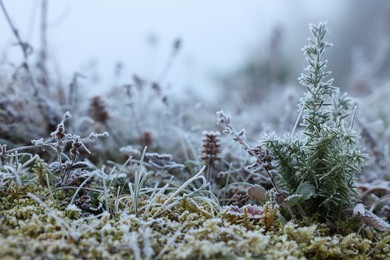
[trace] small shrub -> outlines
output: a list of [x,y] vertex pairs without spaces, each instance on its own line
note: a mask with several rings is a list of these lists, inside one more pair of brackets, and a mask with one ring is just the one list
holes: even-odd
[[322,59],[326,49],[332,45],[324,40],[327,30],[324,22],[317,26],[313,25],[310,28],[314,38],[309,40],[309,45],[305,46],[303,50],[309,65],[299,79],[300,83],[307,89],[307,93],[300,103],[300,116],[303,116],[303,130],[301,134],[280,138],[274,135],[265,136],[264,144],[270,151],[274,159],[274,163],[279,176],[278,180],[281,186],[289,192],[290,196],[287,200],[293,206],[298,205],[307,213],[319,212],[322,216],[332,219],[341,217],[345,210],[352,208],[354,198],[356,194],[355,181],[355,175],[361,171],[361,166],[364,161],[365,155],[359,147],[359,139],[353,128],[353,117],[352,122],[348,120],[352,112],[351,101],[346,95],[340,95],[339,89],[332,85],[333,79],[326,79],[330,72],[326,70],[327,60]]

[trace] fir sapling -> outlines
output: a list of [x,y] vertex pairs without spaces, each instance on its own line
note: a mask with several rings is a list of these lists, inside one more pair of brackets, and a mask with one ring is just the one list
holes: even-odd
[[308,90],[305,97],[301,99],[299,106],[300,114],[303,118],[302,126],[303,130],[302,134],[288,136],[284,138],[279,138],[274,135],[266,136],[263,143],[271,152],[274,158],[274,163],[279,175],[278,180],[281,186],[287,190],[290,195],[286,200],[292,206],[298,206],[301,214],[313,213],[317,212],[327,219],[338,219],[346,209],[352,209],[354,198],[356,194],[355,175],[361,171],[361,166],[364,161],[365,155],[360,149],[358,137],[352,127],[353,123],[349,119],[352,111],[350,99],[345,95],[340,95],[338,88],[332,85],[334,79],[326,79],[330,72],[326,70],[327,60],[322,59],[326,49],[332,45],[324,40],[327,30],[326,23],[321,23],[317,26],[311,25],[310,29],[314,38],[309,40],[309,44],[303,48],[308,65],[298,81]]

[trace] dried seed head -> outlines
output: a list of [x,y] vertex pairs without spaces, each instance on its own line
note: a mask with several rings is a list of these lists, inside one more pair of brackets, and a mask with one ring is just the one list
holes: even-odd
[[72,143],[72,146],[70,150],[70,158],[73,162],[74,161],[77,159],[77,155],[79,154],[79,149],[82,145],[80,141],[79,142],[79,138],[75,138]]
[[[88,171],[84,170],[77,169],[73,171],[72,171],[70,176],[67,182],[67,186],[79,187],[88,177]],[[84,186],[86,186],[92,182],[92,179],[88,181]]]
[[229,134],[234,134],[235,132],[231,124],[231,119],[230,115],[226,114],[221,110],[221,111],[216,112],[218,118],[217,125],[222,125],[225,127],[223,131],[224,133]]
[[256,162],[255,162],[251,165],[249,167],[253,172],[260,173],[265,169],[265,170],[269,171],[273,169],[271,162],[272,162],[272,158],[270,155],[268,150],[263,146],[257,145],[259,146],[254,147],[249,150],[248,149],[248,153],[256,158]]
[[62,121],[61,123],[57,125],[57,129],[53,132],[52,131],[51,136],[55,138],[56,142],[55,146],[54,148],[58,151],[56,152],[60,152],[62,151],[64,146],[63,145],[63,138],[66,136],[65,131],[64,123]]
[[92,206],[92,202],[91,198],[87,195],[84,195],[75,200],[75,205],[84,210],[88,210]]
[[72,117],[69,111],[66,111],[63,116],[63,118],[59,124],[57,126],[56,130],[50,134],[53,137],[57,140],[57,147],[60,147],[62,143],[62,139],[64,138],[66,134],[65,133],[65,124],[64,126],[65,121],[71,118]]
[[153,134],[151,131],[144,131],[138,138],[138,142],[141,146],[142,147],[146,147],[144,146],[151,147],[153,144],[153,139],[154,141]]
[[57,125],[57,127],[56,131],[52,132],[51,135],[51,136],[56,138],[56,140],[60,140],[64,138],[65,136],[65,128],[63,123],[61,123]]
[[102,97],[96,96],[92,98],[90,104],[90,112],[91,116],[95,121],[103,123],[103,124],[107,122],[109,118],[109,115],[107,111],[106,106],[101,98]]
[[221,149],[220,134],[219,132],[215,132],[209,131],[211,132],[204,131],[203,134],[203,145],[201,157],[202,160],[217,160],[221,159],[220,157]]

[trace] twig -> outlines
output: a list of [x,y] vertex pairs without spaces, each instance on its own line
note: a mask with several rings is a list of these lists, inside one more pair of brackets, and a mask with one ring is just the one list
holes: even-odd
[[[254,148],[250,147],[244,140],[245,130],[243,129],[238,132],[234,129],[232,123],[231,125],[231,120],[230,115],[225,114],[223,111],[219,111],[217,112],[218,120],[217,125],[223,124],[225,128],[223,132],[229,134],[233,136],[233,140],[239,143],[243,146],[250,156],[254,157],[256,160],[256,164],[262,165],[263,162],[260,159]],[[287,209],[291,215],[293,219],[295,219],[295,215],[294,215],[292,210],[289,205],[285,202],[286,199],[282,192],[277,185],[274,180],[274,177],[267,168],[268,167],[263,167],[263,168],[269,177],[270,181],[271,181],[272,185],[278,194],[280,194],[281,198],[283,199],[283,203],[285,204]]]
[[[23,67],[26,71],[30,79],[30,81],[34,89],[34,97],[38,97],[38,90],[37,85],[31,72],[30,67],[28,63],[28,56],[32,53],[32,49],[31,45],[26,42],[22,41],[18,31],[14,25],[8,13],[2,0],[0,0],[0,4],[1,8],[12,31],[14,35],[17,40],[17,44],[21,47],[24,59],[24,61],[21,67]],[[40,111],[45,112],[41,107],[40,106]]]
[[41,49],[39,55],[39,59],[38,66],[39,68],[41,73],[39,82],[46,88],[48,88],[49,84],[48,80],[47,61],[48,54],[47,49],[47,26],[48,0],[42,0],[41,7],[41,25],[40,29],[41,37]]
[[14,25],[4,5],[2,0],[0,0],[0,5],[7,21],[12,31],[18,42],[18,46],[19,44],[21,46],[25,61],[26,59],[27,61],[28,56],[31,52],[31,46],[27,43],[22,41],[18,31]]

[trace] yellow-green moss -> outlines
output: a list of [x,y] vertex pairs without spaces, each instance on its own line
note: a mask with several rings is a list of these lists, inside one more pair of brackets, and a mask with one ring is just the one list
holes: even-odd
[[0,198],[0,258],[19,258],[23,257],[53,259],[124,259],[149,259],[153,258],[176,259],[228,259],[275,258],[357,259],[376,258],[385,259],[390,257],[390,235],[376,235],[381,239],[377,242],[365,239],[354,233],[343,236],[338,234],[332,235],[328,228],[322,224],[305,222],[299,223],[289,222],[282,224],[278,207],[267,203],[261,207],[250,206],[240,209],[240,215],[229,215],[226,208],[219,213],[202,201],[193,201],[178,197],[175,206],[163,211],[156,218],[152,217],[169,196],[169,194],[161,194],[148,209],[149,202],[147,196],[142,196],[139,204],[140,210],[138,215],[133,214],[130,198],[122,200],[123,206],[113,217],[106,213],[96,216],[91,215],[86,217],[77,207],[60,205],[57,199],[50,196],[44,199],[45,207],[23,193],[27,190],[42,198],[50,192],[38,184],[16,193],[7,194]]

